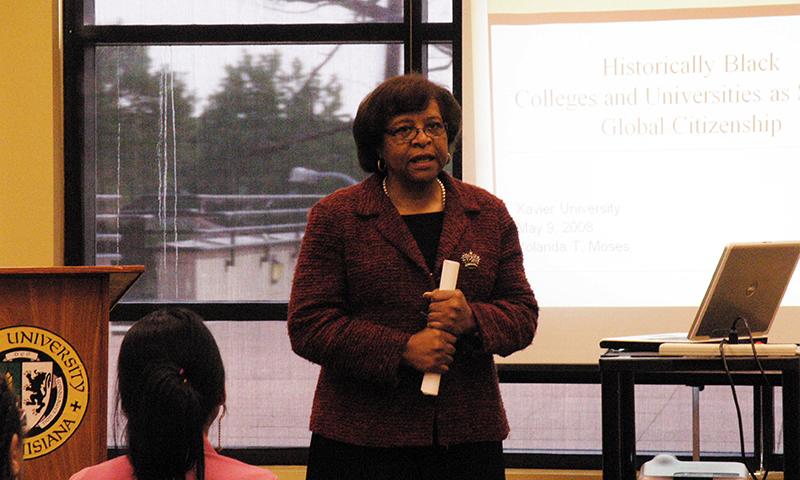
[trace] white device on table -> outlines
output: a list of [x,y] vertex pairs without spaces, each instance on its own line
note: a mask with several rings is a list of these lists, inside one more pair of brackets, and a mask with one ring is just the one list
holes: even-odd
[[[460,263],[450,260],[444,260],[440,281],[439,290],[455,290],[459,271]],[[441,376],[439,373],[428,372],[424,374],[421,386],[421,392],[426,395],[436,396],[438,395]]]
[[638,480],[664,479],[668,478],[677,479],[684,478],[699,479],[744,479],[748,477],[748,472],[744,464],[737,462],[684,461],[680,461],[676,457],[666,454],[659,454],[649,461],[643,464],[640,470]]

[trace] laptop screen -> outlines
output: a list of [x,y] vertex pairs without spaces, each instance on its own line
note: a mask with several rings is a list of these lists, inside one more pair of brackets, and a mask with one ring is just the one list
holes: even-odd
[[783,297],[800,257],[800,242],[766,242],[764,243],[734,243],[726,246],[689,332],[689,340],[713,340],[727,337],[735,322],[739,337],[748,337],[747,324],[754,338],[763,338],[767,336],[781,303]]

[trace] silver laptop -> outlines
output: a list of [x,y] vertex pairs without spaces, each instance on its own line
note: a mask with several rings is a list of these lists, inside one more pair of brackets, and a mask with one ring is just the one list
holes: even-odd
[[800,242],[765,242],[761,243],[733,243],[725,247],[704,297],[688,333],[677,333],[642,335],[607,338],[601,340],[600,346],[604,348],[620,348],[649,351],[656,350],[661,343],[680,342],[716,342],[728,336],[735,321],[737,333],[741,339],[749,336],[744,320],[750,328],[754,339],[766,340],[794,271],[800,257]]

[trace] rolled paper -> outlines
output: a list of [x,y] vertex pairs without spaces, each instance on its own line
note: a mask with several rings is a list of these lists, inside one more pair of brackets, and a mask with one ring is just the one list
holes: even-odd
[[[439,290],[455,290],[459,271],[460,263],[450,260],[444,260],[440,281]],[[428,372],[424,374],[421,386],[421,392],[426,395],[434,396],[438,395],[441,376],[439,373]]]

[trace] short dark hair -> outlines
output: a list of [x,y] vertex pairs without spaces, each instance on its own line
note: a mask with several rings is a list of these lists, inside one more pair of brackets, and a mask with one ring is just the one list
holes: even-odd
[[23,439],[22,430],[22,425],[19,408],[16,395],[9,384],[6,380],[7,373],[0,371],[0,453],[3,457],[0,461],[0,479],[5,480],[14,478],[12,470],[11,461],[9,455],[13,436],[16,434],[21,443]]
[[387,79],[364,98],[359,106],[353,125],[353,134],[357,148],[359,164],[364,171],[371,173],[377,171],[378,151],[383,145],[385,130],[388,126],[390,120],[397,115],[423,111],[431,100],[436,100],[445,123],[448,137],[448,149],[452,153],[460,139],[461,127],[461,107],[451,93],[444,88],[428,80],[420,74],[408,74]]
[[118,363],[118,401],[127,420],[126,435],[128,442],[128,454],[137,480],[184,478],[186,472],[194,468],[197,480],[204,479],[204,429],[212,419],[212,414],[225,400],[225,373],[219,349],[212,335],[199,315],[185,308],[169,308],[155,311],[138,320],[125,335],[120,348]]

